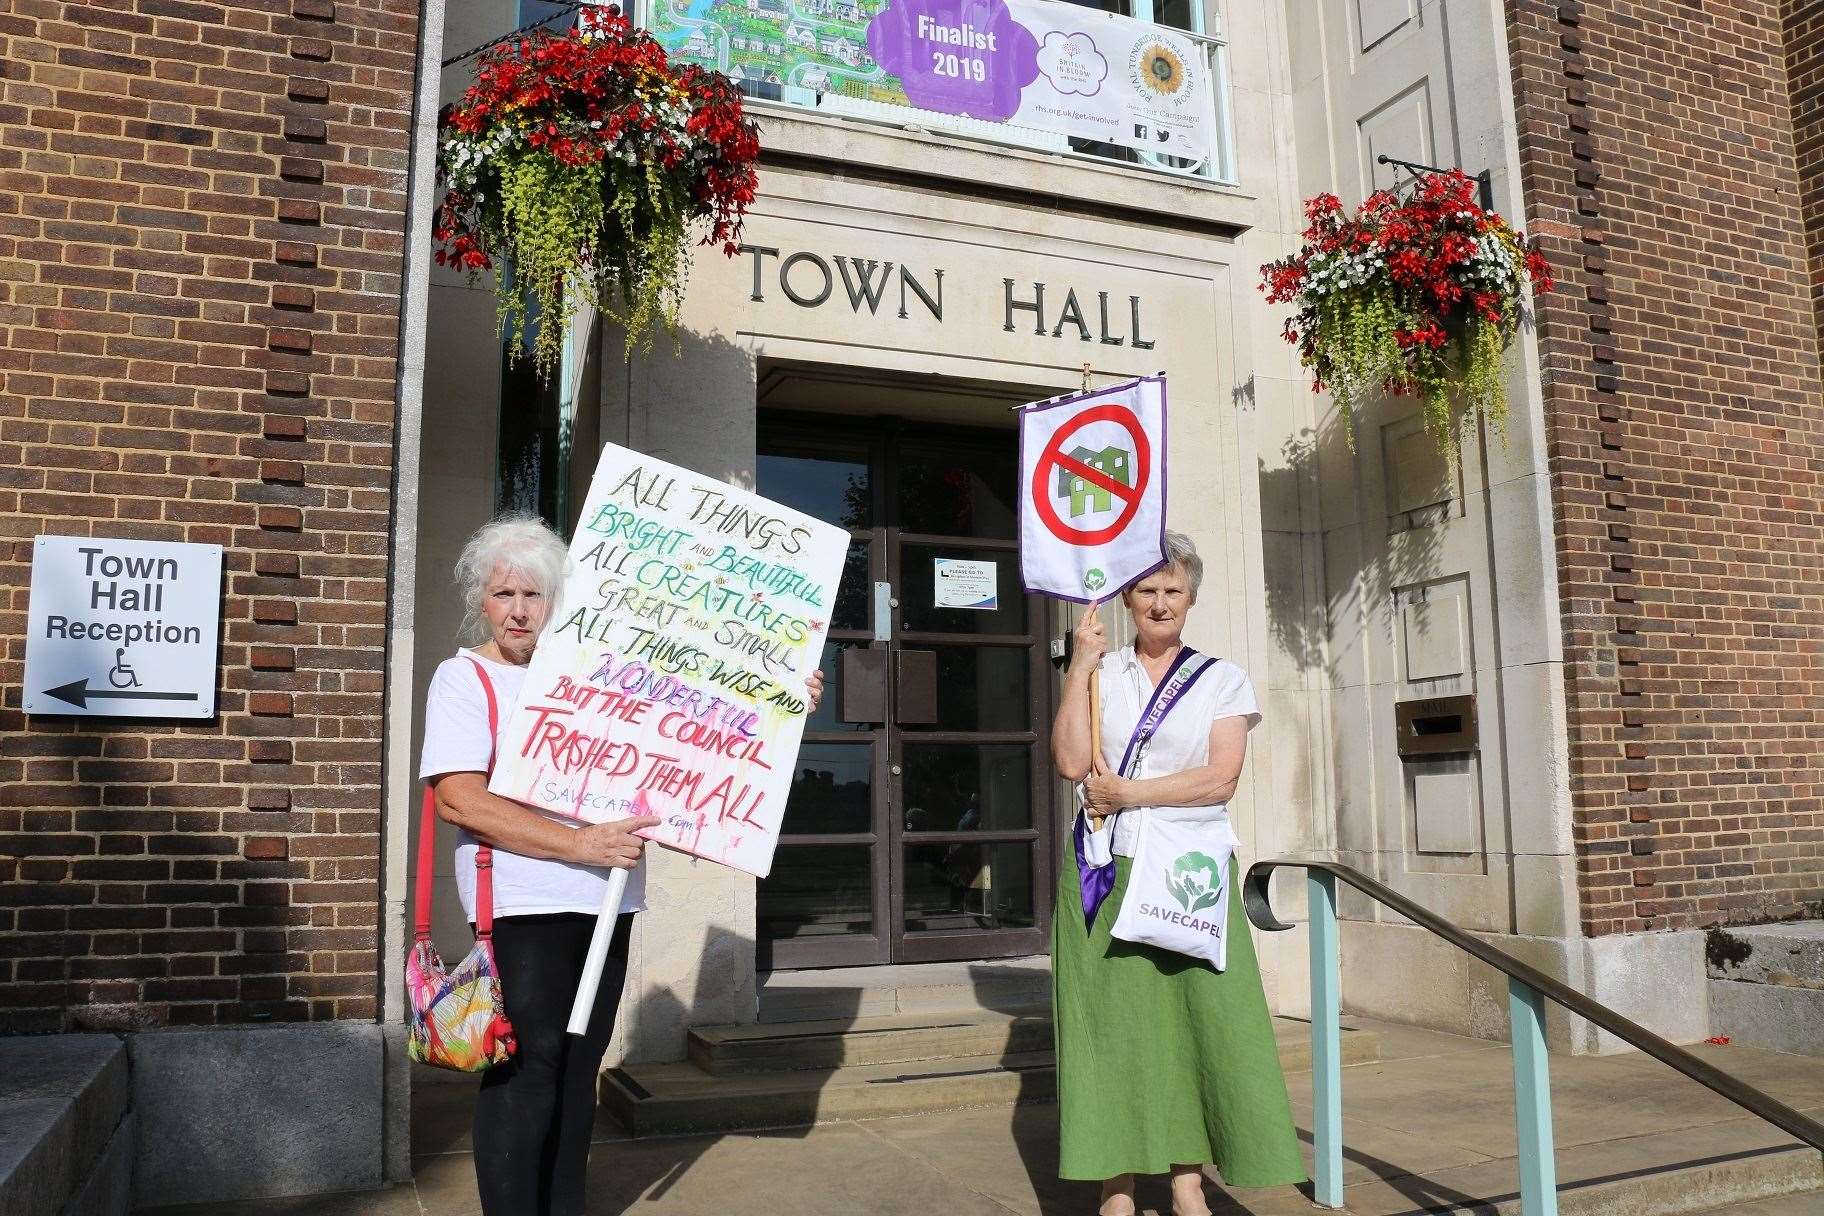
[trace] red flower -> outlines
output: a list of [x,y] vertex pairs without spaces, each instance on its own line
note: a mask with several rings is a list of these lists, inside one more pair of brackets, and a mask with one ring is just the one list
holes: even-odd
[[[657,41],[622,17],[597,6],[583,9],[576,28],[560,33],[540,30],[490,49],[482,55],[473,83],[442,120],[447,133],[479,142],[504,126],[516,131],[524,146],[570,167],[601,163],[611,151],[627,151],[670,172],[687,174],[685,196],[692,201],[691,218],[704,224],[710,239],[731,251],[737,248],[743,219],[757,192],[758,131],[744,113],[740,92],[724,76],[694,65],[673,66]],[[486,270],[493,264],[486,251],[499,222],[497,213],[451,189],[440,208],[434,239],[443,264]],[[648,103],[647,98],[668,92],[685,112],[682,133],[691,141],[688,150]],[[499,199],[499,189],[483,189],[481,197]]]
[[[1436,382],[1439,356],[1472,321],[1497,327],[1505,339],[1518,320],[1517,298],[1528,283],[1539,294],[1554,289],[1549,262],[1498,214],[1480,207],[1476,180],[1456,171],[1420,176],[1403,191],[1376,191],[1348,214],[1334,195],[1319,195],[1306,202],[1304,243],[1296,253],[1262,267],[1259,287],[1271,303],[1295,305],[1297,313],[1286,320],[1281,336],[1299,348],[1301,361],[1314,372],[1316,384],[1339,382],[1349,371],[1334,361],[1339,353],[1328,303],[1339,293],[1369,293],[1391,304],[1399,318],[1390,335],[1405,356],[1405,370],[1389,376],[1385,389],[1406,394]],[[1343,279],[1328,274],[1313,282],[1311,268],[1346,253],[1354,269]],[[1502,247],[1519,252],[1519,264],[1483,253],[1491,238]],[[1365,284],[1359,267],[1369,267]]]

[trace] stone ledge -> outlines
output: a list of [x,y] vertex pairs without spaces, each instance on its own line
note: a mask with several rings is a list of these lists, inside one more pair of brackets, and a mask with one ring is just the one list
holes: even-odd
[[[118,1167],[117,1129],[127,1114],[130,1094],[127,1052],[120,1040],[110,1034],[38,1036],[0,1039],[0,1171],[0,1211],[10,1216],[57,1216],[84,1195],[99,1162]],[[84,1213],[124,1211],[124,1193],[121,1206],[80,1208]]]
[[1811,920],[1712,930],[1706,936],[1707,973],[1711,979],[1824,990],[1824,921]]
[[139,1128],[133,1190],[136,1207],[373,1189],[384,1183],[384,1028],[372,1023],[339,1022],[303,1025],[147,1031],[130,1038],[134,1106]]
[[1735,1043],[1799,1055],[1824,1056],[1824,990],[1731,980],[1711,979],[1707,985],[1712,1029],[1719,1035],[1727,1036]]

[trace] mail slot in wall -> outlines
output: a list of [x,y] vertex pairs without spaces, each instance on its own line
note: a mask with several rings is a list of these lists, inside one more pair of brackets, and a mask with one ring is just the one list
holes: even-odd
[[1395,715],[1398,754],[1402,757],[1419,757],[1475,752],[1478,746],[1475,699],[1473,693],[1455,696],[1396,702]]

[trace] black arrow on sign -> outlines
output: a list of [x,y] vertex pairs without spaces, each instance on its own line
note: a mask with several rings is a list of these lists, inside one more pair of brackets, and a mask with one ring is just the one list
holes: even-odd
[[45,690],[45,694],[84,709],[88,699],[130,699],[194,701],[198,699],[198,693],[163,692],[128,690],[88,689],[86,676],[65,685]]

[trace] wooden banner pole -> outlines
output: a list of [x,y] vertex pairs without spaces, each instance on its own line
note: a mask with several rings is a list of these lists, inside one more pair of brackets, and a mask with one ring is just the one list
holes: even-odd
[[[1090,671],[1089,684],[1089,701],[1091,748],[1091,772],[1093,773],[1101,758],[1100,738],[1101,734],[1101,719],[1099,689],[1099,665]],[[1106,817],[1092,814],[1090,826],[1092,831],[1099,831]]]

